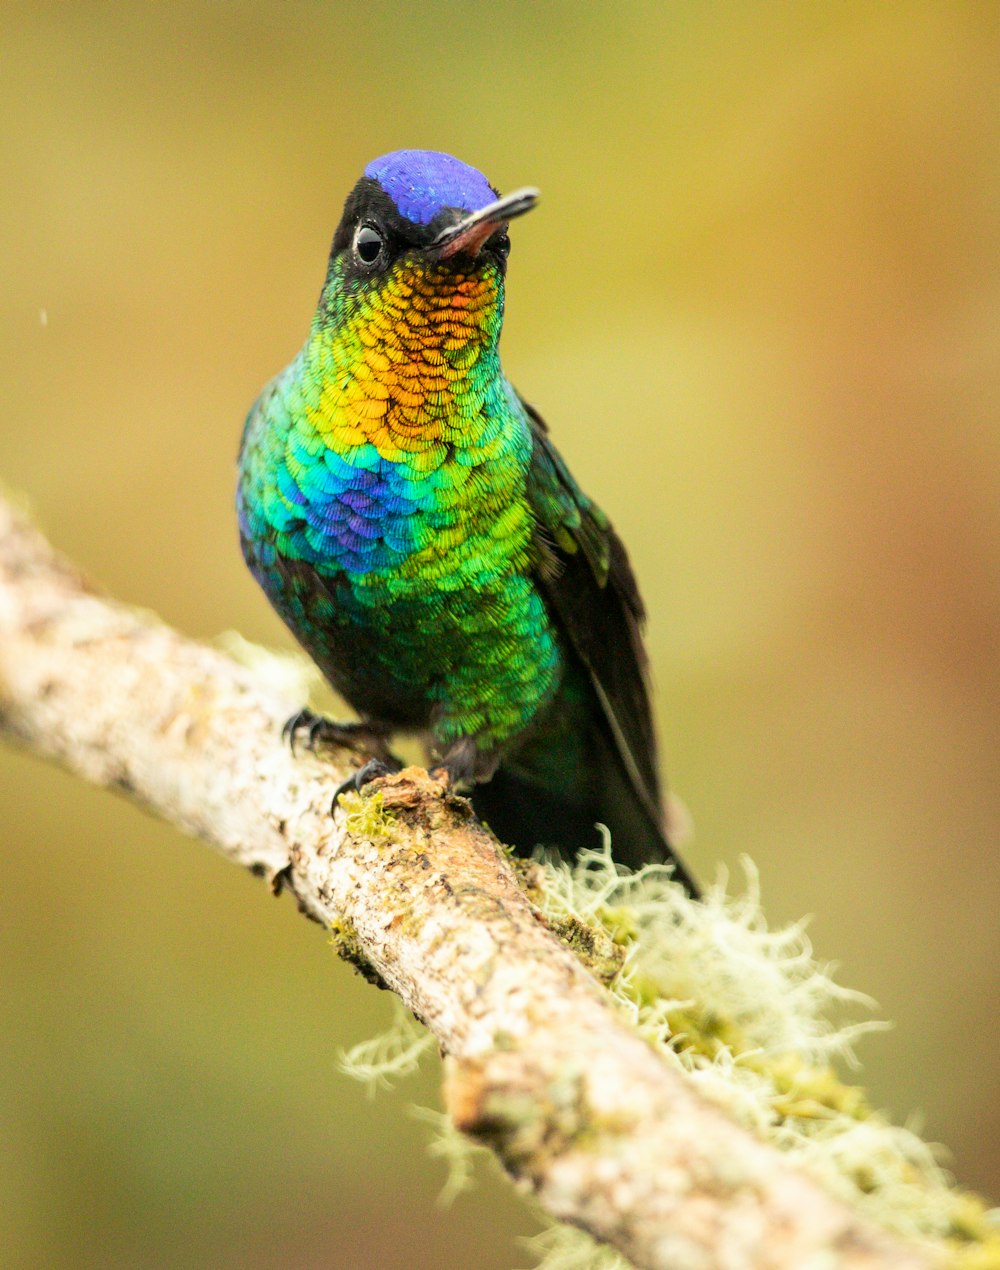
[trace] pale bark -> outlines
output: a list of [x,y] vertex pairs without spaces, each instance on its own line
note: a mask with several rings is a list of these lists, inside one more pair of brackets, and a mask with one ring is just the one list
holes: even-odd
[[305,910],[334,932],[342,951],[393,989],[432,1030],[446,1056],[446,1102],[457,1125],[492,1149],[549,1212],[611,1243],[639,1267],[679,1270],[714,1267],[924,1267],[940,1263],[938,1251],[903,1243],[870,1225],[701,1097],[621,1020],[606,993],[538,918],[494,841],[472,818],[467,806],[417,768],[381,784],[386,815],[331,816],[331,791],[356,762],[345,752],[336,762],[292,755],[279,736],[282,723],[297,704],[218,650],[196,644],[146,616],[101,597],[12,509],[0,501],[0,730],[96,783],[119,788],[164,818],[210,842],[235,861],[286,882]]

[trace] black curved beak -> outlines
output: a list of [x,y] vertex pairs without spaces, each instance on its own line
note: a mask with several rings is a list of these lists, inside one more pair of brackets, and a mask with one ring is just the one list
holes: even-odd
[[441,231],[431,243],[429,249],[441,258],[445,259],[464,251],[474,258],[491,235],[509,221],[531,210],[538,201],[539,191],[532,187],[525,187],[502,197],[483,208],[464,217],[455,224]]

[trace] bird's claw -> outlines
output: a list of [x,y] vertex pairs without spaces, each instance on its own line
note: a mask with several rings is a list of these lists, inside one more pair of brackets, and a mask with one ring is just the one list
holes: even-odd
[[304,707],[297,711],[287,719],[281,730],[282,739],[289,747],[291,753],[295,755],[300,733],[304,732],[308,750],[312,750],[316,740],[314,729],[318,722],[322,722],[321,716]]
[[365,721],[337,723],[304,707],[291,716],[282,727],[282,737],[294,755],[299,744],[303,744],[308,753],[312,753],[324,745],[363,749],[373,753],[384,761],[391,759],[387,746],[386,733],[374,724]]
[[350,792],[360,792],[364,786],[379,778],[396,773],[401,770],[402,764],[390,754],[388,762],[378,757],[369,760],[338,786],[333,797],[331,807],[331,815],[336,809],[341,795]]

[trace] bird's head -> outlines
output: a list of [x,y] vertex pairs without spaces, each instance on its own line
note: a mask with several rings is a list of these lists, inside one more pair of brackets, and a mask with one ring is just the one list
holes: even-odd
[[459,339],[472,316],[491,317],[498,330],[502,311],[503,283],[509,246],[507,222],[534,207],[539,193],[533,189],[521,189],[502,198],[480,172],[445,153],[402,149],[370,162],[348,198],[333,243],[323,305],[329,317],[342,320],[380,313],[393,321],[416,317],[419,326],[437,325],[445,336],[452,319],[459,324],[451,337]]

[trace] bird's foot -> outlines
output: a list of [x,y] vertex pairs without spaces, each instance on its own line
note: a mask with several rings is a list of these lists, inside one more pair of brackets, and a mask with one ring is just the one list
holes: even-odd
[[360,792],[364,786],[379,778],[393,774],[402,770],[402,763],[390,754],[387,760],[373,757],[337,787],[332,800],[331,815],[336,809],[341,795],[350,792]]
[[385,762],[395,761],[388,748],[388,730],[374,723],[363,721],[339,723],[317,714],[307,708],[302,708],[288,719],[282,729],[282,736],[294,755],[301,744],[310,754],[324,746],[338,746],[363,750]]
[[440,762],[430,772],[433,778],[441,780],[453,793],[459,786],[468,786],[489,780],[495,772],[499,762],[499,755],[485,754],[480,751],[474,739],[470,737],[463,737],[452,744],[442,757]]

